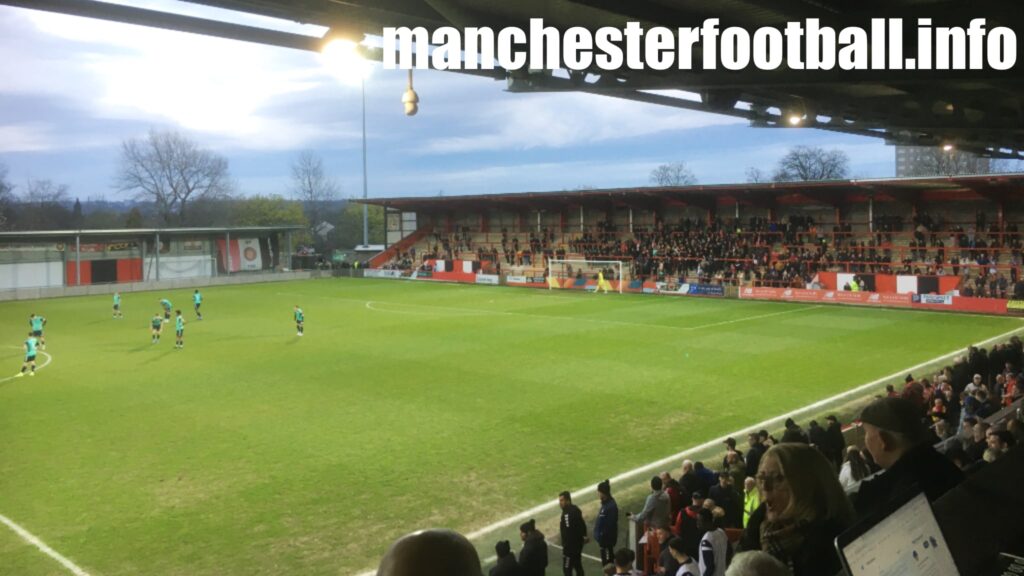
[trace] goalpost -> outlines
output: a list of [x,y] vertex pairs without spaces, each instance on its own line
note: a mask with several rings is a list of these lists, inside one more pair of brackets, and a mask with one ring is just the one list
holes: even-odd
[[[624,276],[625,267],[622,261],[618,260],[555,259],[547,259],[549,277],[562,281],[572,278],[582,278],[588,280],[598,279],[600,272],[608,284],[608,288],[621,294],[624,286],[628,281]],[[595,287],[596,292],[602,287]]]

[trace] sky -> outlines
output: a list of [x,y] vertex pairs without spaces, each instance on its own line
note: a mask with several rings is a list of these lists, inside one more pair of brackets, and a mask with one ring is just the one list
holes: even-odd
[[[202,146],[226,157],[238,191],[245,195],[290,194],[292,165],[303,150],[316,152],[346,198],[362,196],[361,103],[359,82],[338,80],[319,54],[57,14],[0,6],[0,157],[18,191],[32,178],[68,185],[71,198],[119,200],[129,197],[113,188],[123,141],[144,138],[150,130],[178,130]],[[744,182],[748,166],[769,172],[792,146],[804,145],[843,150],[851,158],[851,175],[858,178],[892,177],[895,151],[878,139],[807,129],[758,129],[741,119],[581,93],[517,94],[506,92],[503,82],[448,72],[416,71],[413,79],[421,107],[417,116],[405,117],[401,102],[407,72],[376,67],[366,81],[367,193],[373,198],[522,192],[651,185],[650,172],[662,164],[684,161],[703,184]],[[207,8],[173,0],[123,1],[119,3],[320,37],[322,28]]]

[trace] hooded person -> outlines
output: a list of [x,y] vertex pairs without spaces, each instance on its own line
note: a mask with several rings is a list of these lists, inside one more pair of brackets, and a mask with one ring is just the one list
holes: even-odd
[[536,529],[535,520],[532,519],[520,525],[520,536],[523,543],[519,558],[519,564],[522,576],[544,576],[548,562],[548,547],[543,533]]
[[801,427],[791,418],[787,418],[785,422],[785,431],[781,440],[782,443],[791,442],[810,443],[809,439]]
[[516,561],[515,555],[512,553],[510,542],[505,539],[496,543],[495,548],[497,559],[496,565],[489,570],[489,576],[522,576],[523,572],[522,568]]

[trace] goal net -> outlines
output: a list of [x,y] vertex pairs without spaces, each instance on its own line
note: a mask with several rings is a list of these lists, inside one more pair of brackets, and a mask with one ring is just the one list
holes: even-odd
[[[622,261],[614,260],[556,259],[547,259],[549,279],[556,279],[558,287],[564,288],[583,285],[586,290],[623,292],[624,285],[628,284],[628,279],[624,278],[624,272],[625,268]],[[553,288],[556,284],[549,280],[549,286]],[[602,277],[605,285],[599,285]]]

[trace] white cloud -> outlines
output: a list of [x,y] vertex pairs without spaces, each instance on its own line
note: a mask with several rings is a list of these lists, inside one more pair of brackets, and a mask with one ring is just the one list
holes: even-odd
[[495,150],[542,148],[561,148],[714,126],[744,124],[745,120],[733,117],[641,104],[626,100],[581,93],[560,93],[556,94],[519,94],[508,96],[494,103],[485,103],[472,109],[462,131],[471,135],[429,139],[421,151],[427,153],[439,154]]
[[50,125],[43,123],[28,123],[17,125],[0,125],[0,152],[4,153],[45,151],[51,149],[53,145],[54,133]]

